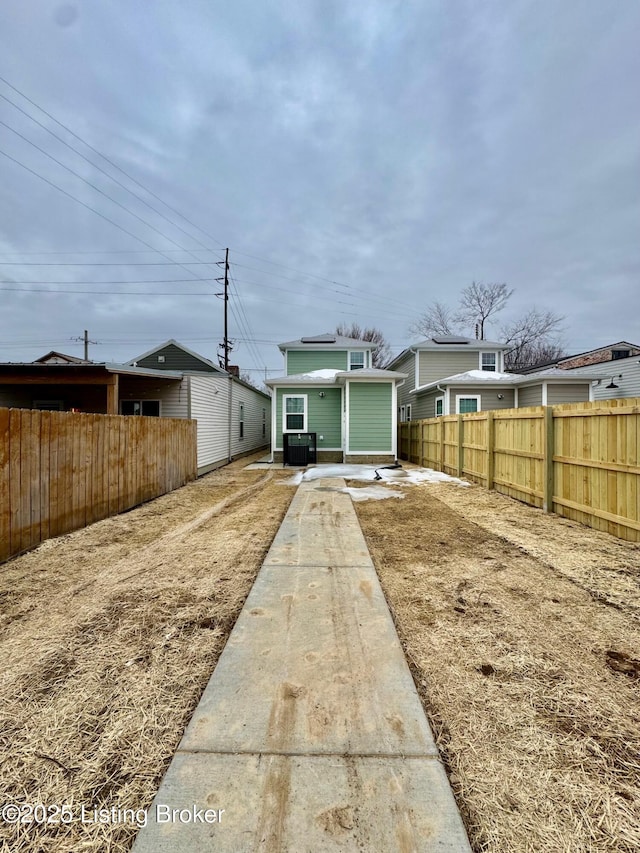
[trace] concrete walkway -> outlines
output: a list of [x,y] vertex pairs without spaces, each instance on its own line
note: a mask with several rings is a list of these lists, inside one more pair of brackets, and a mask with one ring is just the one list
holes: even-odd
[[327,851],[353,851],[359,853],[470,852],[468,841],[349,496],[338,491],[345,481],[325,478],[300,485],[149,812],[149,824],[138,834],[133,853],[180,851],[323,853]]

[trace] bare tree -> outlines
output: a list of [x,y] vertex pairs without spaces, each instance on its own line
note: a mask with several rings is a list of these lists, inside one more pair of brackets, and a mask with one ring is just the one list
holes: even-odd
[[241,371],[239,377],[245,383],[250,385],[258,390],[263,391],[264,389],[263,385],[252,378],[251,374],[245,371]]
[[522,369],[551,361],[564,354],[563,348],[557,337],[561,330],[562,323],[565,318],[550,311],[544,311],[534,308],[520,317],[501,326],[501,339],[512,347],[505,354],[505,368],[512,370]]
[[472,282],[473,283],[464,289],[461,294],[457,316],[458,321],[471,328],[477,327],[476,337],[485,340],[485,326],[491,317],[503,310],[514,291],[507,288],[506,283],[493,283],[487,284]]
[[374,327],[368,328],[362,328],[358,323],[354,322],[349,326],[344,323],[340,323],[336,328],[336,333],[341,336],[348,337],[372,343],[374,346],[372,349],[372,367],[378,368],[383,367],[385,363],[389,360],[391,351],[389,346],[382,331]]
[[443,303],[435,300],[427,309],[424,314],[409,327],[410,334],[429,336],[440,335],[450,335],[458,333],[458,329],[455,328],[456,322],[456,317],[452,309]]
[[[409,329],[411,333],[429,336],[438,335],[465,334],[485,340],[486,325],[494,320],[495,315],[504,309],[514,291],[502,283],[485,284],[474,282],[463,290],[460,296],[458,309],[454,310],[444,303],[434,301]],[[564,347],[558,337],[564,317],[547,310],[541,310],[534,307],[520,316],[506,322],[500,327],[499,338],[512,347],[505,355],[505,368],[512,370],[522,369],[554,360],[564,354]]]

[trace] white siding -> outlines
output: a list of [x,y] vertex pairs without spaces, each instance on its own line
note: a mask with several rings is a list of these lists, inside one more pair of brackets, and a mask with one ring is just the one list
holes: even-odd
[[[271,421],[271,400],[256,390],[234,380],[232,396],[231,443],[233,456],[244,454],[270,445]],[[240,438],[240,405],[244,407],[244,429],[243,438]],[[265,436],[262,435],[263,415],[264,411]]]
[[229,460],[228,419],[229,382],[228,377],[211,374],[189,374],[188,378],[190,386],[191,417],[197,421],[197,460],[198,470],[224,463]]
[[[638,355],[623,359],[618,359],[587,367],[580,368],[581,373],[589,374],[606,375],[605,379],[601,380],[600,384],[595,384],[593,390],[593,396],[595,400],[601,400],[623,398],[635,398],[640,397],[640,363]],[[618,389],[607,389],[606,385],[610,384],[612,377],[614,384],[618,385]],[[622,373],[622,380],[618,377]]]
[[[199,472],[224,463],[237,456],[269,446],[271,429],[271,400],[256,390],[228,377],[211,374],[190,374],[188,378],[190,383],[191,417],[197,420],[198,468]],[[240,438],[240,405],[244,406],[244,436]],[[265,437],[262,436],[263,410],[264,408]]]

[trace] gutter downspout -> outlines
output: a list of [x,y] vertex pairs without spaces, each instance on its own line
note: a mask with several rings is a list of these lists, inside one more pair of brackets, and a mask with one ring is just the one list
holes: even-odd
[[449,412],[444,410],[449,408],[448,403],[448,399],[447,392],[438,384],[436,384],[436,390],[440,392],[443,396],[443,417],[446,413],[448,416]]
[[394,382],[393,399],[393,430],[392,434],[394,435],[393,448],[394,454],[394,463],[398,463],[398,395],[398,389],[404,385],[406,381],[404,378],[402,381]]

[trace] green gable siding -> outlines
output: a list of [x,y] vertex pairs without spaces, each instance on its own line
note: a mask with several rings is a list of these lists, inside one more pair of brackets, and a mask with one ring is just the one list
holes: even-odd
[[384,451],[392,452],[392,383],[359,383],[351,382],[349,386],[349,451]]
[[[170,344],[143,358],[137,360],[137,366],[142,367],[166,370],[209,372],[216,372],[215,368],[196,358],[173,344]],[[158,356],[164,356],[164,362],[158,362]]]
[[305,374],[315,370],[324,369],[333,369],[346,371],[348,368],[348,354],[346,350],[341,351],[328,349],[324,351],[317,350],[309,351],[287,350],[287,375]]
[[[340,449],[342,445],[342,421],[341,388],[299,387],[278,388],[276,396],[276,424],[275,449],[282,449],[283,397],[290,394],[303,395],[307,396],[307,409],[308,415],[306,432],[317,432],[317,449]],[[324,399],[319,396],[320,392],[324,393]]]

